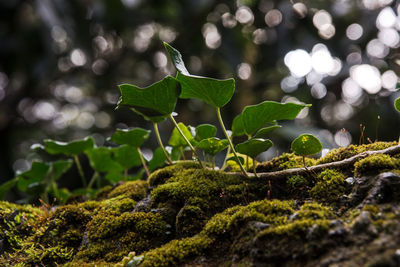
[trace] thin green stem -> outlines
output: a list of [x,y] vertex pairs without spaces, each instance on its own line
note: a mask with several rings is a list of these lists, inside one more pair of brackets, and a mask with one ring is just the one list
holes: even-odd
[[204,168],[204,167],[195,149],[187,138],[179,127],[179,126],[173,117],[171,113],[169,116],[169,117],[185,141],[193,152],[193,153],[196,157],[197,158],[199,163],[202,168]]
[[86,178],[85,178],[83,170],[79,160],[78,155],[74,155],[74,160],[78,170],[79,174],[80,175],[83,187],[87,187],[87,185]]
[[256,159],[254,158],[252,158],[253,164],[253,172],[256,178],[257,177],[258,177],[257,173],[256,172]]
[[97,172],[95,172],[92,177],[88,184],[87,189],[89,189],[93,186],[94,182],[98,179],[99,175],[99,173]]
[[235,157],[237,162],[238,163],[241,170],[244,176],[245,175],[247,178],[248,176],[243,166],[240,161],[236,151],[234,148],[233,144],[230,137],[229,136],[224,125],[221,114],[220,109],[219,107],[216,107],[218,119],[224,133],[229,143],[231,149],[234,154]]
[[150,173],[145,160],[139,147],[138,146],[137,150],[139,154],[140,159],[142,164],[148,178],[150,175]]
[[173,163],[169,156],[168,155],[167,151],[166,151],[161,139],[161,137],[158,129],[158,125],[157,123],[153,123],[155,132],[157,137],[158,142],[165,156],[167,161],[169,165],[173,164]]
[[222,171],[226,169],[228,165],[227,164],[227,160],[229,156],[230,152],[230,148],[231,149],[229,145],[228,147],[225,158],[223,164],[221,168],[221,172]]

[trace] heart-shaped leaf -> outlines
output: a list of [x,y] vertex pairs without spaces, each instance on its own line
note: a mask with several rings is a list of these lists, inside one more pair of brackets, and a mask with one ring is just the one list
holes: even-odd
[[[184,147],[188,146],[188,145],[185,140],[180,133],[176,127],[175,127],[172,133],[168,144],[174,147]],[[189,142],[193,142],[193,138],[194,139],[188,127],[184,125],[184,124],[180,122],[178,125],[179,129],[182,131],[185,136],[189,141]]]
[[174,111],[180,91],[180,86],[177,80],[171,76],[167,76],[162,80],[153,84],[149,87],[143,88],[128,84],[123,84],[119,86],[121,92],[121,96],[116,107],[125,106],[132,107],[134,111],[142,115],[146,119],[155,122],[161,122]]
[[280,103],[272,101],[264,101],[262,103],[245,107],[242,113],[242,118],[244,129],[247,134],[252,135],[266,124],[274,121],[281,120],[290,120],[295,119],[298,114],[303,108],[311,106],[312,105],[307,105],[291,103]]
[[242,118],[243,117],[241,113],[234,118],[232,126],[232,136],[241,136],[246,134],[244,127],[244,126]]
[[121,172],[123,169],[121,165],[112,159],[112,151],[110,148],[102,147],[96,147],[98,148],[93,148],[89,150],[85,151],[85,153],[88,157],[90,162],[91,167],[96,171],[105,173],[108,172]]
[[199,142],[195,144],[196,147],[201,149],[206,153],[214,156],[215,155],[225,149],[229,146],[229,143],[227,139],[220,140],[220,139],[215,137],[211,137],[211,138],[204,139]]
[[70,156],[73,156],[78,155],[82,153],[86,150],[90,149],[94,147],[95,143],[92,137],[87,137],[84,139],[80,140],[76,140],[69,142],[63,142],[51,140],[50,139],[44,140],[44,146],[46,151],[50,154],[56,155],[57,154],[62,154]]
[[195,139],[197,141],[201,141],[201,140],[213,137],[216,135],[217,129],[214,125],[208,124],[200,124],[202,125],[198,125],[195,129],[196,134]]
[[292,142],[291,147],[292,151],[297,154],[303,156],[312,155],[320,152],[323,148],[321,143],[320,140],[313,135],[311,134],[303,134],[298,137]]
[[182,74],[178,72],[177,79],[181,85],[181,93],[179,97],[185,99],[192,98],[196,98],[202,100],[207,103],[215,107],[222,107],[228,103],[232,97],[234,93],[235,87],[235,83],[234,79],[220,80],[206,77],[194,76],[189,76]]
[[241,143],[236,145],[235,147],[238,152],[242,154],[244,154],[252,158],[256,157],[263,152],[268,150],[269,148],[273,146],[273,144],[271,140],[259,138],[253,138]]
[[136,127],[138,128],[126,129],[117,129],[113,135],[108,139],[116,144],[123,145],[125,144],[128,145],[135,147],[140,147],[149,137],[151,131],[150,130],[146,130],[142,128]]
[[202,100],[207,103],[215,107],[222,107],[228,103],[232,97],[235,89],[235,83],[234,79],[221,80],[191,75],[188,72],[182,59],[182,56],[179,51],[168,44],[164,42],[164,45],[174,65],[178,72],[177,79],[181,85],[181,91],[180,98],[196,98]]
[[112,148],[113,157],[112,158],[122,166],[126,170],[136,166],[140,166],[141,165],[141,161],[138,149],[128,145],[123,145],[119,147]]
[[394,101],[395,110],[396,109],[399,113],[400,111],[400,97],[398,98]]
[[283,127],[279,125],[274,125],[272,126],[262,128],[256,132],[256,134],[252,137],[255,138],[263,138],[265,139],[268,135],[268,134],[274,130]]

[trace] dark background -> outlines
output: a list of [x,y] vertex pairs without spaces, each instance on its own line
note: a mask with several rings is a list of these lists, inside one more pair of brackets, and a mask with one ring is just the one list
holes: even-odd
[[[128,109],[114,110],[119,96],[118,84],[125,83],[147,86],[169,74],[176,74],[163,49],[162,41],[166,41],[181,51],[190,73],[217,78],[235,77],[236,91],[231,103],[221,109],[229,129],[233,119],[245,106],[266,100],[285,101],[297,101],[314,104],[305,115],[293,122],[283,122],[285,126],[270,137],[277,144],[274,149],[263,155],[264,159],[289,150],[291,140],[301,133],[308,132],[316,134],[323,142],[325,149],[360,142],[360,124],[366,127],[365,134],[372,140],[397,140],[399,136],[400,115],[393,107],[393,100],[400,95],[396,92],[400,61],[398,33],[400,20],[397,16],[398,2],[387,0],[343,0],[333,1],[321,0],[299,1],[244,0],[230,1],[196,0],[179,1],[135,0],[92,1],[88,0],[45,0],[35,1],[1,0],[0,8],[0,183],[12,177],[16,171],[26,170],[38,156],[29,149],[32,144],[39,143],[46,137],[66,141],[92,135],[99,145],[105,145],[105,140],[117,128],[140,126],[151,129],[151,125]],[[194,100],[180,100],[176,109],[178,115],[177,120],[192,125],[217,122],[214,110],[202,102]],[[159,125],[166,142],[172,126],[169,121]],[[154,134],[145,145],[150,149],[157,147]],[[315,54],[312,71],[309,55]],[[285,57],[291,51],[293,56],[290,64],[289,56]],[[341,67],[332,69],[333,61]],[[317,51],[324,51],[319,58]]]

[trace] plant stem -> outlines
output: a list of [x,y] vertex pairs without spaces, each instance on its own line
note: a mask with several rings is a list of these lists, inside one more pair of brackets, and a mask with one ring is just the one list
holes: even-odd
[[139,147],[137,148],[139,155],[140,159],[142,163],[142,164],[148,178],[150,175],[150,173],[145,160]]
[[258,176],[256,172],[256,159],[254,158],[252,158],[253,164],[252,162],[253,166],[253,172],[256,178],[257,177],[258,179]]
[[169,116],[169,117],[185,141],[193,152],[193,153],[196,157],[197,158],[199,163],[202,168],[204,168],[204,167],[195,149],[190,142],[186,137],[173,117],[171,113]]
[[78,171],[81,178],[83,187],[87,187],[87,183],[85,178],[83,170],[79,160],[78,155],[74,155],[74,159],[75,163],[77,166]]
[[92,177],[88,184],[87,189],[89,189],[93,186],[94,182],[98,179],[99,175],[99,173],[97,172],[95,172]]
[[231,149],[229,145],[227,151],[222,167],[221,166],[221,171],[225,170],[227,167],[227,160],[230,153],[230,149]]
[[153,123],[154,127],[158,142],[165,156],[167,161],[169,165],[173,164],[172,161],[168,155],[167,151],[166,151],[161,139],[161,137],[158,129],[158,125],[157,123]]
[[182,159],[185,160],[185,157],[184,152],[182,146],[179,147],[179,148]]
[[229,143],[231,149],[234,154],[235,157],[237,162],[238,163],[241,170],[244,176],[245,175],[247,178],[248,176],[245,170],[240,161],[236,151],[235,150],[232,142],[231,139],[228,134],[224,125],[221,115],[220,108],[218,107],[216,107],[218,119],[224,133]]

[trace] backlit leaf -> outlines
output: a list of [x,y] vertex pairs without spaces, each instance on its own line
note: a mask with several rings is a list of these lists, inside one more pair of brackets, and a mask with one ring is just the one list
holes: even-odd
[[93,138],[91,137],[87,137],[84,139],[80,140],[76,140],[69,142],[63,142],[51,140],[50,139],[44,140],[44,146],[46,151],[50,154],[56,155],[57,154],[62,154],[70,156],[73,156],[78,155],[84,152],[85,150],[93,148],[95,144]]
[[130,129],[117,129],[114,133],[110,138],[109,140],[115,143],[115,144],[124,145],[124,144],[129,145],[135,147],[140,147],[149,137],[151,131],[143,129],[144,128],[134,128]]
[[202,125],[198,125],[195,129],[196,134],[195,139],[197,141],[201,141],[201,140],[213,137],[216,135],[217,129],[214,125],[208,124],[200,124]]
[[[183,147],[188,146],[188,145],[185,140],[180,133],[176,127],[175,127],[173,131],[169,140],[169,145],[176,147],[182,146]],[[179,128],[183,133],[187,139],[191,142],[193,141],[193,137],[190,131],[187,126],[186,126],[182,123],[178,123],[178,126]]]
[[399,113],[400,111],[400,97],[396,99],[394,103],[395,108]]
[[153,156],[151,160],[149,161],[148,166],[149,171],[153,171],[159,167],[164,166],[165,164],[166,158],[161,148],[159,147],[153,152]]
[[271,140],[259,138],[253,138],[241,143],[236,145],[235,147],[238,152],[242,154],[244,154],[252,158],[256,157],[263,152],[268,150],[269,148],[273,146],[273,144]]
[[235,136],[241,136],[246,134],[244,127],[242,118],[242,114],[239,114],[234,118],[232,126],[232,135]]
[[178,72],[177,79],[181,85],[181,89],[180,98],[196,98],[202,100],[207,103],[215,107],[222,107],[228,103],[232,97],[235,89],[235,83],[234,79],[221,80],[205,77],[190,75],[186,68],[181,55],[179,51],[168,44],[164,42],[164,45],[174,65]]
[[211,155],[215,155],[225,149],[229,146],[229,143],[227,139],[220,140],[220,139],[215,137],[211,137],[211,138],[204,139],[199,142],[195,144],[196,147],[201,149],[206,153]]
[[291,147],[292,151],[297,154],[303,156],[312,155],[320,152],[323,148],[321,143],[318,138],[311,134],[303,134],[298,137],[292,142]]
[[310,105],[297,104],[293,103],[285,103],[285,104],[272,101],[264,101],[262,103],[245,107],[242,113],[242,119],[244,128],[246,133],[252,135],[266,124],[274,121],[281,120],[290,120],[295,119],[301,110],[306,107],[309,107]]
[[174,111],[180,91],[180,86],[177,80],[171,76],[167,76],[162,80],[151,85],[145,88],[141,88],[134,85],[127,84],[123,84],[119,86],[121,92],[121,96],[119,99],[117,108],[124,106],[132,107],[134,111],[142,115],[146,119],[155,122],[161,122]]
[[136,166],[140,166],[141,162],[139,153],[136,148],[133,147],[128,145],[123,145],[119,147],[112,148],[113,156],[112,158],[117,162],[125,169],[129,169]]
[[90,162],[91,167],[96,171],[105,173],[106,172],[121,172],[123,169],[121,165],[112,159],[112,150],[109,148],[103,147],[99,147],[97,148],[93,148],[89,150],[85,151],[85,153],[88,157]]

